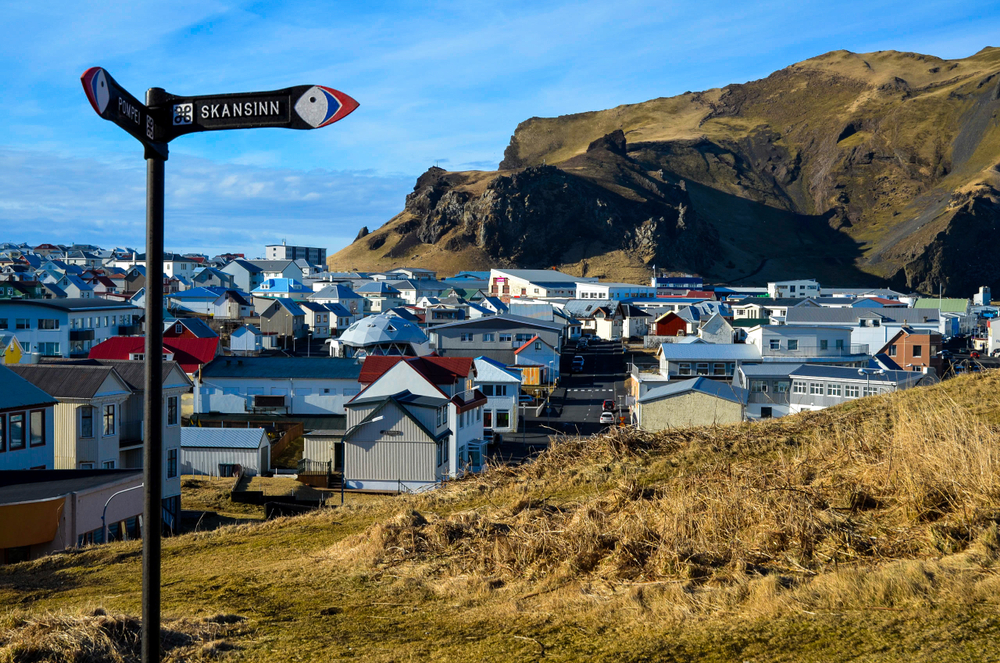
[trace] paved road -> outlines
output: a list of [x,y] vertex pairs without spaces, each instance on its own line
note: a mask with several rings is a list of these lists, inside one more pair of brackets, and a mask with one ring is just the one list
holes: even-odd
[[620,343],[595,341],[585,350],[568,350],[565,365],[569,365],[576,354],[584,357],[584,369],[577,374],[563,370],[560,388],[555,391],[551,400],[554,408],[536,418],[534,406],[526,408],[522,420],[526,425],[517,434],[504,434],[502,443],[491,451],[491,457],[506,462],[519,462],[548,446],[550,436],[562,434],[587,435],[598,432],[604,427],[599,422],[603,400],[624,400],[625,359]]

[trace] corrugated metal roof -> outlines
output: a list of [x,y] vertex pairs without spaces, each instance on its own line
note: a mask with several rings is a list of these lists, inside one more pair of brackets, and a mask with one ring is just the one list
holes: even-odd
[[110,367],[88,366],[57,364],[39,364],[33,365],[19,364],[8,367],[13,371],[46,393],[58,398],[71,398],[88,399],[93,397],[108,377],[112,374],[120,383],[124,391],[131,391],[123,379]]
[[740,366],[740,370],[748,377],[777,377],[786,376],[803,366],[803,364],[789,364],[777,362],[770,362],[763,364],[744,364]]
[[966,313],[969,306],[969,301],[965,299],[949,298],[919,298],[913,305],[913,309],[937,309],[942,312],[957,313]]
[[0,365],[0,410],[23,407],[34,406],[56,403],[56,398],[7,367]]
[[519,384],[521,380],[520,376],[515,374],[512,370],[493,360],[487,357],[481,356],[474,359],[474,363],[476,370],[476,383],[495,382],[515,382]]
[[806,364],[801,366],[795,371],[791,373],[792,377],[807,378],[817,378],[851,380],[874,383],[891,383],[896,384],[914,382],[925,376],[922,372],[886,370],[879,374],[870,369],[864,369],[867,374],[859,372],[863,369],[854,368]]
[[181,430],[181,448],[217,448],[240,449],[255,449],[268,445],[265,429],[261,428],[215,428],[185,427]]
[[747,400],[747,391],[728,382],[712,380],[704,377],[699,377],[693,379],[678,381],[672,381],[667,384],[651,389],[639,399],[639,403],[647,403],[689,391],[695,391],[736,403],[746,404]]

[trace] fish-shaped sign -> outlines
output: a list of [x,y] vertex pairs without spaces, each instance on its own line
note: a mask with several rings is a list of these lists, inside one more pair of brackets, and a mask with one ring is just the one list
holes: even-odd
[[358,102],[344,93],[329,87],[317,85],[302,85],[271,91],[183,97],[159,91],[154,104],[146,107],[121,88],[105,70],[96,67],[87,70],[82,77],[84,89],[94,109],[101,117],[115,122],[145,143],[167,143],[179,136],[192,132],[271,127],[306,130],[324,127],[342,119],[359,107]]

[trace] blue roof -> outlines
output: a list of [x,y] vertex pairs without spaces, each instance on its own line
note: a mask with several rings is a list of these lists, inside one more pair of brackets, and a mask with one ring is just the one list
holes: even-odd
[[328,303],[323,306],[330,312],[339,317],[349,317],[353,314],[345,306],[339,303]]
[[392,294],[399,294],[399,291],[395,288],[382,281],[367,283],[357,288],[356,292],[360,293],[377,294],[387,295]]
[[13,408],[44,405],[57,403],[56,399],[24,378],[0,364],[0,411]]
[[664,343],[660,346],[663,357],[668,361],[703,359],[734,360],[760,362],[761,358],[760,352],[756,346],[751,344],[730,344],[696,343],[688,344]]
[[733,402],[743,404],[747,402],[747,391],[726,381],[713,380],[703,377],[698,377],[693,379],[677,381],[672,381],[664,385],[651,389],[639,399],[640,403],[655,401],[689,391],[695,391]]
[[215,428],[185,427],[181,430],[181,448],[196,448],[203,447],[237,449],[256,449],[268,444],[265,429],[261,428]]
[[285,293],[312,293],[312,290],[304,285],[296,279],[280,278],[267,278],[257,288],[253,289],[252,293],[270,293],[274,292]]
[[226,288],[216,287],[197,287],[177,293],[172,293],[166,296],[170,299],[185,300],[201,299],[214,301],[226,292]]

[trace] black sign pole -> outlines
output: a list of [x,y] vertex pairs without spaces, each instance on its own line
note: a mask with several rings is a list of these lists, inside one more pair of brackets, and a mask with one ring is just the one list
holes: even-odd
[[[163,401],[162,397],[163,275],[165,160],[167,149],[164,143],[162,151],[148,147],[144,150],[147,163],[146,242],[145,344],[144,367],[145,380],[144,409],[144,479],[146,487],[144,494],[144,526],[142,568],[143,573],[142,596],[142,663],[158,663],[161,659],[161,562],[163,454],[162,433]],[[162,89],[152,88],[147,91],[146,100],[147,106],[152,106],[163,93]]]
[[325,86],[303,85],[273,91],[186,97],[168,94],[162,88],[149,88],[145,104],[140,103],[101,68],[93,67],[84,72],[81,81],[89,101],[99,116],[120,126],[144,145],[147,163],[146,266],[145,308],[144,483],[142,582],[142,663],[159,663],[161,646],[161,563],[163,454],[162,431],[164,405],[162,396],[163,270],[165,162],[168,157],[167,143],[180,135],[194,132],[269,127],[305,130],[325,127],[344,118],[358,107],[358,102],[342,92]]

